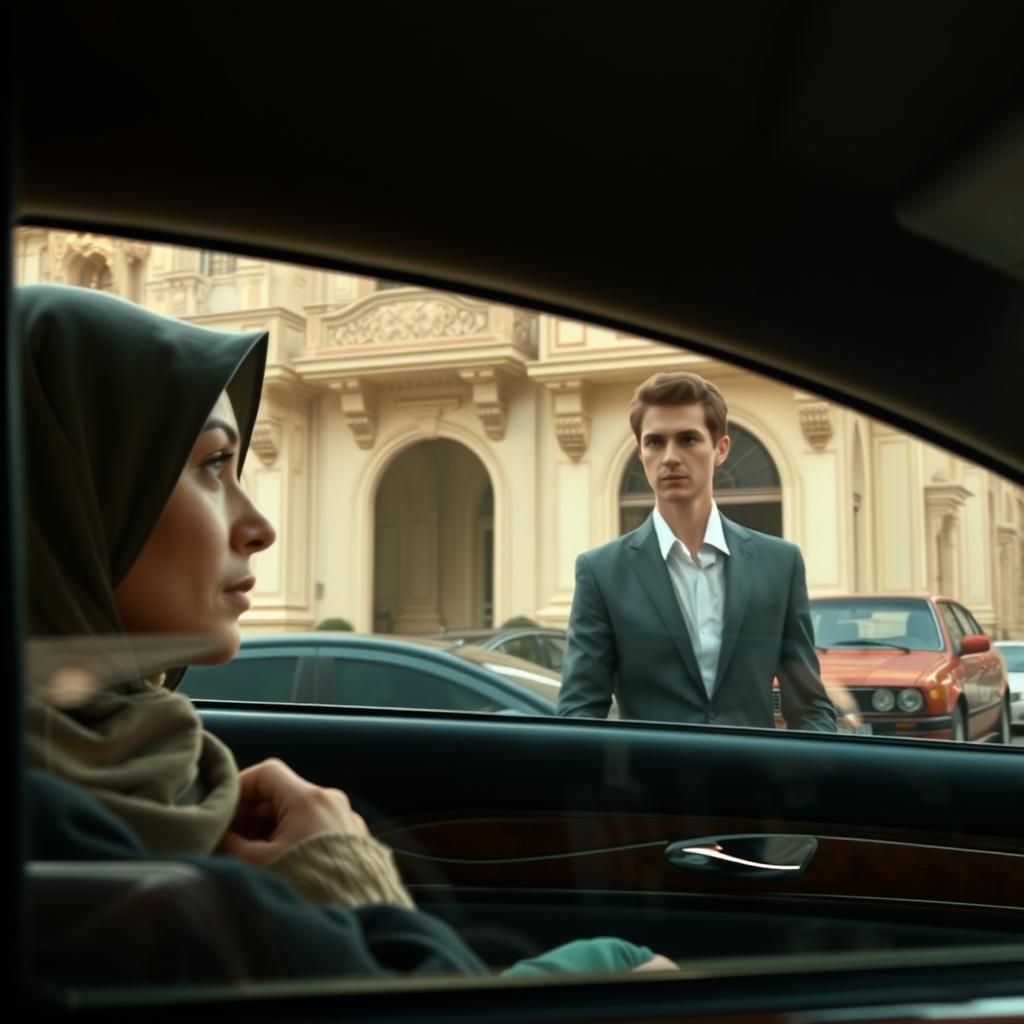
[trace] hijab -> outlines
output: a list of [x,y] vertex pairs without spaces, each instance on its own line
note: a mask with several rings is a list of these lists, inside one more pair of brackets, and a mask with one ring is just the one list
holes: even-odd
[[235,411],[240,433],[239,474],[255,423],[267,351],[267,332],[225,333],[167,318],[105,293],[66,286],[32,285],[15,290],[14,328],[22,349],[22,404],[26,443],[28,602],[27,624],[31,642],[52,652],[65,644],[106,648],[106,663],[119,665],[111,680],[75,707],[61,706],[33,691],[26,696],[26,747],[29,763],[82,786],[131,825],[151,852],[209,852],[215,848],[232,817],[237,799],[237,769],[228,748],[204,731],[189,699],[145,678],[155,669],[181,663],[171,660],[157,666],[134,655],[135,640],[125,636],[114,595],[156,525],[218,396],[227,389]]

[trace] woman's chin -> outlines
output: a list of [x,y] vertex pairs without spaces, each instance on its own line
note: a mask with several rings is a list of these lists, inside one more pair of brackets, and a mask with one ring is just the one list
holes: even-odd
[[211,641],[211,650],[200,658],[193,659],[192,664],[198,664],[211,665],[224,663],[232,659],[239,650],[241,639],[240,632],[236,624],[207,634]]

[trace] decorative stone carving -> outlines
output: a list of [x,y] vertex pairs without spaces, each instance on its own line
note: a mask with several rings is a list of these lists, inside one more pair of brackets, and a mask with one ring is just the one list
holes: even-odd
[[507,404],[503,396],[501,374],[492,368],[461,370],[458,376],[472,385],[472,395],[476,410],[488,437],[493,440],[502,440],[506,431],[506,422]]
[[955,522],[959,520],[959,514],[968,498],[974,493],[960,484],[949,483],[930,484],[925,487],[925,497],[926,505],[929,515],[943,519],[948,517]]
[[329,384],[331,390],[338,391],[340,398],[340,406],[357,444],[361,449],[371,449],[375,443],[377,427],[377,418],[375,396],[371,387],[366,381],[356,378],[349,378]]
[[432,438],[438,436],[440,420],[444,412],[456,409],[460,404],[459,398],[455,396],[436,396],[411,399],[400,399],[395,401],[395,407],[403,411],[409,412],[419,421],[421,435]]
[[130,241],[121,241],[121,247],[126,260],[129,264],[134,263],[143,263],[148,256],[150,247],[145,243]]
[[578,461],[586,451],[589,445],[589,439],[590,417],[580,414],[571,415],[567,414],[556,417],[556,436],[561,449],[574,461]]
[[489,308],[487,304],[458,297],[422,290],[404,290],[396,292],[383,291],[358,302],[337,321],[327,326],[325,341],[326,347],[350,347],[462,336],[472,336],[485,333],[489,325]]
[[112,263],[114,255],[114,244],[112,240],[89,233],[73,233],[66,238],[66,258],[73,254],[88,259],[94,256],[98,256],[108,263]]
[[538,345],[538,333],[539,315],[525,310],[517,309],[513,312],[512,331],[513,342],[516,347],[536,356]]
[[805,438],[814,450],[821,451],[833,436],[833,428],[831,420],[831,408],[828,402],[809,402],[800,405],[799,410],[800,427]]
[[258,456],[262,465],[266,468],[272,467],[276,461],[280,451],[282,432],[282,426],[280,422],[273,420],[260,419],[254,427],[250,447]]
[[[74,233],[66,237],[62,253],[63,279],[72,284],[87,287],[99,287],[108,288],[116,293],[120,291],[120,284],[114,244],[114,240],[88,233]],[[110,276],[107,284],[101,284],[104,270]]]
[[552,394],[552,405],[555,421],[556,437],[561,448],[574,462],[581,458],[589,446],[591,417],[589,407],[589,391],[586,382],[581,379],[546,382]]

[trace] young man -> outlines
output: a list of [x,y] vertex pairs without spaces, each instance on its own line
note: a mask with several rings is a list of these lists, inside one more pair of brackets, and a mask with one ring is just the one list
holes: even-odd
[[836,713],[820,679],[809,614],[803,559],[795,544],[741,527],[721,515],[712,497],[713,472],[728,456],[727,406],[717,387],[695,374],[677,372],[654,375],[637,388],[628,411],[645,474],[655,496],[655,511],[639,529],[579,556],[558,711],[561,716],[606,718],[614,692],[623,718],[773,728],[772,680],[779,678],[783,716],[789,728],[835,732]]

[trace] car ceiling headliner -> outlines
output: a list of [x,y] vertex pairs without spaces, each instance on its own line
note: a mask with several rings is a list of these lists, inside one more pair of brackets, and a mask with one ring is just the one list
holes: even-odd
[[57,14],[48,5],[23,3],[16,12],[16,214],[24,222],[77,224],[189,240],[211,239],[248,251],[315,260],[531,301],[765,365],[793,381],[844,394],[902,426],[918,420],[927,435],[1024,480],[1018,386],[1024,323],[1024,282],[905,231],[894,221],[893,206],[1024,97],[1024,5],[990,0],[876,0],[854,3],[720,0],[714,3],[634,4],[602,14],[595,5],[450,3],[419,5],[287,3],[272,19],[228,5],[180,2],[154,16],[137,4],[76,5]]

